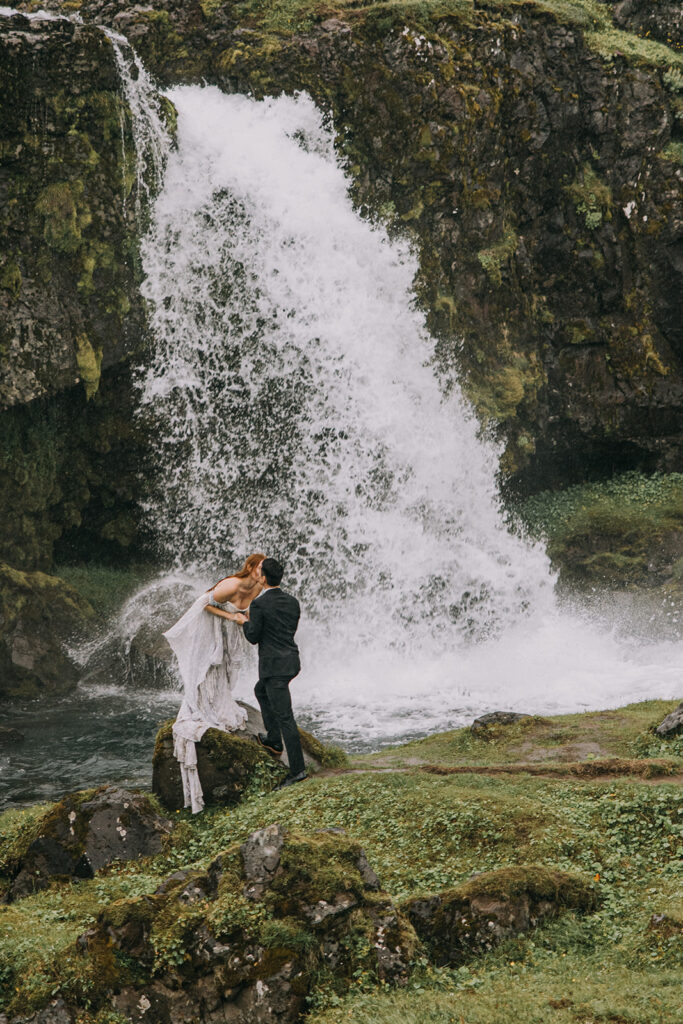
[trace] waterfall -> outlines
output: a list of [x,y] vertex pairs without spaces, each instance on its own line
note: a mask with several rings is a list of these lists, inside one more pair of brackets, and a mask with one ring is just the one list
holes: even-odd
[[550,594],[552,583],[543,551],[521,543],[502,526],[495,491],[496,450],[478,439],[476,421],[459,392],[443,396],[431,364],[434,349],[410,291],[417,265],[408,248],[356,216],[347,195],[348,186],[316,107],[307,96],[258,102],[212,89],[182,88],[170,93],[179,113],[179,137],[142,251],[154,341],[140,396],[154,426],[150,436],[162,474],[148,513],[165,554],[179,565],[226,570],[251,549],[275,553],[287,564],[288,580],[321,620],[343,617],[350,605],[365,607],[360,633],[370,640],[380,630],[392,646],[437,633],[444,643],[490,635]]
[[[171,146],[171,141],[162,112],[160,97],[155,85],[136,52],[124,37],[107,28],[102,29],[112,45],[124,98],[130,113],[132,131],[135,148],[133,163],[136,178],[134,192],[136,217],[140,221],[143,208],[147,207],[161,184],[167,156]],[[121,122],[122,165],[126,167],[125,114],[121,109]],[[126,193],[124,185],[124,208],[126,203]]]
[[308,95],[255,101],[211,88],[181,87],[168,93],[178,112],[178,135],[141,249],[152,337],[147,367],[139,383],[140,406],[159,471],[146,512],[165,561],[208,582],[236,566],[249,551],[262,550],[286,563],[285,587],[300,596],[305,612],[300,632],[305,668],[295,687],[315,725],[335,735],[374,740],[456,724],[493,704],[547,711],[613,704],[672,691],[681,666],[681,646],[669,647],[654,652],[556,606],[554,581],[543,549],[508,532],[502,519],[495,483],[498,450],[484,438],[460,390],[442,391],[433,364],[434,347],[411,291],[417,263],[409,247],[355,214],[329,132]]

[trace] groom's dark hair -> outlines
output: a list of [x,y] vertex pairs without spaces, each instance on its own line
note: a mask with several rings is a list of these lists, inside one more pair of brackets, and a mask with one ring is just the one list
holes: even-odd
[[276,559],[270,558],[266,558],[262,563],[261,570],[266,579],[268,586],[279,586],[284,574],[284,568]]

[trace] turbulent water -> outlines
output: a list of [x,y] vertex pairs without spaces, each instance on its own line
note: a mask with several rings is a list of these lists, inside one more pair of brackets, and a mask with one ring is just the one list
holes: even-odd
[[[417,262],[407,246],[356,215],[322,115],[306,95],[259,101],[198,87],[173,89],[169,95],[178,112],[177,148],[169,144],[145,72],[113,37],[136,137],[140,195],[151,178],[164,179],[141,250],[152,329],[146,370],[139,382],[139,414],[151,440],[157,472],[146,514],[164,563],[176,569],[148,585],[128,603],[109,634],[82,653],[85,677],[81,692],[65,705],[64,722],[80,717],[76,740],[66,726],[54,741],[52,776],[31,769],[32,747],[25,748],[23,772],[36,775],[32,795],[111,777],[145,778],[154,726],[180,702],[166,675],[141,693],[131,651],[174,621],[193,593],[258,549],[283,559],[288,570],[284,585],[300,597],[304,611],[299,635],[304,667],[292,690],[301,722],[354,750],[461,724],[494,707],[546,713],[615,706],[647,697],[677,697],[683,665],[683,642],[675,608],[634,603],[579,609],[558,606],[545,552],[507,531],[494,486],[498,452],[478,431],[478,425],[457,387],[442,388],[433,361],[434,346],[412,295]],[[249,697],[254,673],[241,681],[239,695]],[[28,792],[17,778],[15,798]]]

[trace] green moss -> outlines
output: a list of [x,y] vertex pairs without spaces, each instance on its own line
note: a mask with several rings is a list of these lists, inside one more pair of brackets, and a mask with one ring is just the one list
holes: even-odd
[[532,901],[548,900],[561,906],[586,911],[593,910],[597,905],[597,893],[594,881],[583,876],[535,864],[500,869],[478,875],[453,891],[454,896],[469,899],[485,896],[503,900],[510,900],[526,895]]
[[341,748],[324,745],[312,734],[302,729],[298,729],[303,749],[311,756],[315,758],[324,768],[333,769],[347,767],[349,762],[346,754]]
[[621,58],[633,64],[656,68],[683,69],[683,56],[670,47],[662,43],[611,27],[601,31],[585,33],[588,45],[608,61],[612,62],[616,58]]
[[73,253],[82,245],[82,230],[90,224],[92,217],[82,198],[84,189],[83,181],[71,181],[53,184],[45,187],[41,192],[36,203],[36,210],[44,219],[43,238],[51,248],[67,253]]
[[603,220],[611,221],[612,213],[612,193],[608,185],[601,181],[595,170],[589,163],[585,163],[582,169],[573,183],[565,187],[575,206],[577,213],[583,216],[586,226],[590,230],[594,230],[602,224]]
[[17,299],[21,291],[22,279],[21,270],[16,262],[11,258],[6,260],[0,269],[0,288],[8,292],[13,299]]
[[490,247],[479,251],[477,255],[480,263],[492,283],[497,286],[501,286],[502,280],[501,269],[513,256],[518,244],[518,236],[509,226],[504,232],[502,239]]
[[101,349],[95,350],[86,335],[77,335],[76,340],[76,361],[80,377],[84,385],[87,399],[91,399],[98,389],[100,380],[102,359],[103,355]]
[[[471,766],[500,766],[532,761],[540,767],[551,763],[560,765],[577,760],[586,744],[592,752],[599,751],[602,758],[657,757],[670,752],[660,739],[654,740],[654,729],[676,705],[670,701],[646,701],[615,710],[582,713],[548,718],[532,716],[507,725],[489,725],[484,732],[473,733],[469,727],[426,737],[398,747],[356,757],[353,762],[362,767],[399,768],[412,765]],[[647,737],[647,743],[643,747],[643,737]]]
[[[430,1014],[441,991],[481,1024],[499,1024],[501,1008],[535,1024],[564,1019],[547,1006],[570,990],[597,1007],[599,997],[615,1014],[622,1004],[621,985],[641,1008],[639,1021],[676,1021],[677,989],[673,981],[675,940],[647,928],[652,914],[670,911],[678,881],[677,851],[683,799],[677,786],[616,779],[588,781],[466,775],[432,776],[415,772],[330,775],[226,809],[181,818],[170,847],[151,862],[113,866],[98,879],[41,893],[0,909],[0,979],[5,986],[1,1006],[19,1014],[55,993],[90,992],[95,1015],[103,995],[89,957],[74,953],[74,940],[100,918],[120,928],[133,921],[158,934],[160,954],[170,963],[188,937],[173,920],[189,921],[177,898],[182,882],[162,896],[150,896],[171,870],[192,866],[189,878],[201,881],[220,849],[223,874],[215,900],[194,904],[212,917],[211,929],[226,937],[246,928],[271,950],[276,962],[315,954],[313,930],[301,917],[301,907],[318,893],[349,892],[372,910],[373,893],[363,893],[354,859],[362,846],[387,891],[400,900],[429,891],[490,892],[501,898],[526,886],[541,897],[552,890],[565,892],[568,913],[525,938],[512,940],[457,971],[437,971],[424,962],[407,986],[402,1011],[420,1024],[429,1016],[409,1016],[414,995],[423,1014]],[[443,734],[374,756],[386,768],[423,757],[457,764],[483,756],[503,760],[514,756],[515,742],[562,746],[591,738],[611,750],[627,748],[637,734],[655,739],[649,731],[675,704],[653,701],[620,710],[539,720],[515,737],[481,744],[466,730]],[[254,829],[284,821],[291,831],[283,851],[291,885],[283,875],[262,916],[243,902],[239,845]],[[366,918],[352,911],[339,937],[350,972],[336,993],[346,1019],[381,1020],[389,997],[373,983]],[[590,917],[577,916],[570,905],[586,906],[592,885],[562,889],[562,873],[592,880],[603,901]],[[142,985],[151,967],[129,962],[121,949],[114,957],[119,986],[133,969]],[[643,991],[647,980],[649,998],[656,984],[664,1016],[649,1018]],[[0,819],[0,835],[15,833],[23,817],[15,812]],[[311,998],[311,1019],[322,1021],[320,1006],[327,996],[318,988]],[[319,828],[346,828],[347,835],[320,834]],[[102,972],[113,969],[102,950]],[[369,768],[371,754],[355,762]]]
[[544,492],[527,499],[517,507],[516,512],[530,534],[547,541],[550,556],[565,572],[612,584],[641,582],[651,577],[650,564],[667,533],[675,534],[683,528],[683,474],[656,474],[650,477],[632,472],[601,483],[582,485],[555,492]]
[[683,164],[683,142],[672,141],[668,144],[660,154],[662,158],[677,164]]

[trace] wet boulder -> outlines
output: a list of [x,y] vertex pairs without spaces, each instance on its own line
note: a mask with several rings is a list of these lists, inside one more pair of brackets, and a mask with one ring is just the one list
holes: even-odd
[[676,709],[667,715],[656,729],[655,731],[657,735],[667,738],[678,735],[683,729],[683,702],[681,702]]
[[597,906],[597,894],[591,879],[539,865],[525,865],[481,873],[455,889],[406,901],[400,908],[410,921],[427,948],[431,958],[438,966],[459,964],[489,950],[500,942],[526,932],[567,909],[590,911]]
[[92,878],[97,871],[114,861],[124,861],[158,854],[172,829],[172,822],[159,814],[152,800],[145,794],[112,786],[68,795],[31,825],[26,835],[19,837],[5,863],[0,866],[0,873],[10,880],[6,898],[11,901],[48,887],[53,879]]
[[384,983],[401,985],[407,980],[418,943],[414,930],[379,885],[359,844],[337,830],[302,836],[274,823],[223,852],[204,871],[180,871],[164,880],[154,895],[114,902],[101,913],[94,926],[78,940],[79,955],[97,964],[99,989],[89,997],[134,1021],[152,1021],[156,1024],[208,1024],[217,1020],[246,1024],[290,1024],[301,1019],[307,997],[318,976],[324,972],[329,986],[342,997],[359,971],[374,972]]
[[[248,718],[242,729],[229,733],[214,729],[207,730],[200,742],[196,744],[198,771],[206,804],[228,806],[237,804],[253,782],[258,781],[263,789],[274,788],[285,776],[288,762],[285,751],[279,760],[271,756],[258,744],[257,734],[265,731],[260,712],[246,704],[239,702],[247,712]],[[180,769],[173,752],[173,721],[169,720],[162,725],[156,738],[153,760],[153,791],[168,810],[178,810],[183,808],[183,793]],[[310,734],[300,729],[300,734],[307,769],[312,773],[324,766],[338,766],[343,759],[343,753],[326,747]]]

